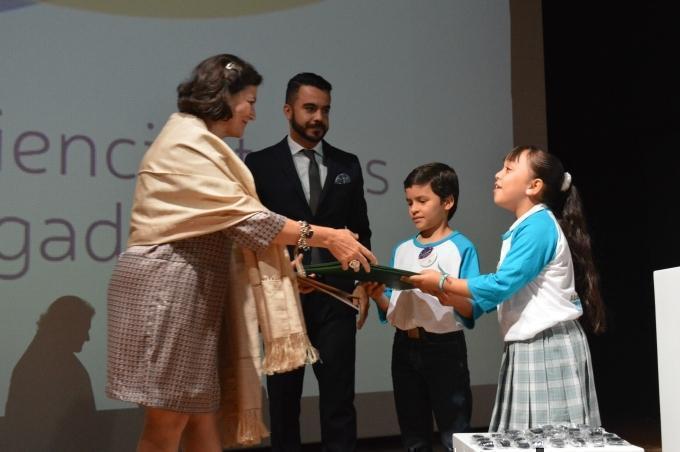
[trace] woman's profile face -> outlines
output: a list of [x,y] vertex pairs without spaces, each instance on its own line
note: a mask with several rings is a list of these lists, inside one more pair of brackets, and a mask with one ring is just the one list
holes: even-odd
[[239,138],[243,136],[246,127],[249,122],[255,119],[256,115],[255,110],[255,104],[257,97],[257,87],[250,85],[231,96],[230,106],[232,113],[232,117],[225,121],[221,121],[223,136],[234,137]]

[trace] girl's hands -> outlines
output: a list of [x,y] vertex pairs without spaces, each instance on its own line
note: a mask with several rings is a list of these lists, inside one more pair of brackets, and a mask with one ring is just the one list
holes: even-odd
[[435,296],[440,293],[439,286],[439,281],[442,274],[438,272],[430,269],[425,269],[420,274],[402,278],[403,281],[413,284],[417,288],[424,292]]

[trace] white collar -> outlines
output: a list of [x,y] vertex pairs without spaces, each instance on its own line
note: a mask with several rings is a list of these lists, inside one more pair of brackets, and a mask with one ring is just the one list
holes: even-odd
[[513,230],[526,219],[526,218],[535,213],[542,210],[547,209],[547,205],[540,203],[535,205],[530,209],[518,218],[510,227],[507,232],[509,232]]
[[[310,149],[304,147],[295,141],[288,134],[287,139],[288,145],[291,151],[292,155],[296,154],[300,151],[304,149]],[[319,141],[312,149],[322,157],[323,157],[323,150],[322,141]]]

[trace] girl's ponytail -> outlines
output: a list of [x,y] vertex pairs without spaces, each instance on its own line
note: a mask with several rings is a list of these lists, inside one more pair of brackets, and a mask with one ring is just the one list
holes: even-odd
[[570,247],[575,271],[575,286],[584,308],[584,314],[581,321],[592,331],[597,334],[603,332],[606,326],[604,305],[599,288],[599,276],[594,264],[590,237],[587,231],[587,227],[580,197],[577,189],[572,183],[566,192],[561,212],[554,212],[566,237]]

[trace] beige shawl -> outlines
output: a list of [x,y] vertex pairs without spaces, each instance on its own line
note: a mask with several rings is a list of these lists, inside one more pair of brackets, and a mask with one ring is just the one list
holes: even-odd
[[[225,357],[221,360],[221,414],[224,446],[258,444],[268,433],[261,419],[262,409],[261,370],[268,374],[288,371],[319,359],[306,334],[295,277],[290,265],[290,259],[284,246],[273,245],[264,250],[256,252],[234,245],[231,254],[230,290],[226,297],[224,340]],[[267,208],[259,202],[251,173],[224,141],[209,131],[202,120],[191,115],[174,113],[146,153],[140,166],[132,211],[128,246],[166,243],[226,229]],[[262,361],[258,328],[264,343],[265,356]]]

